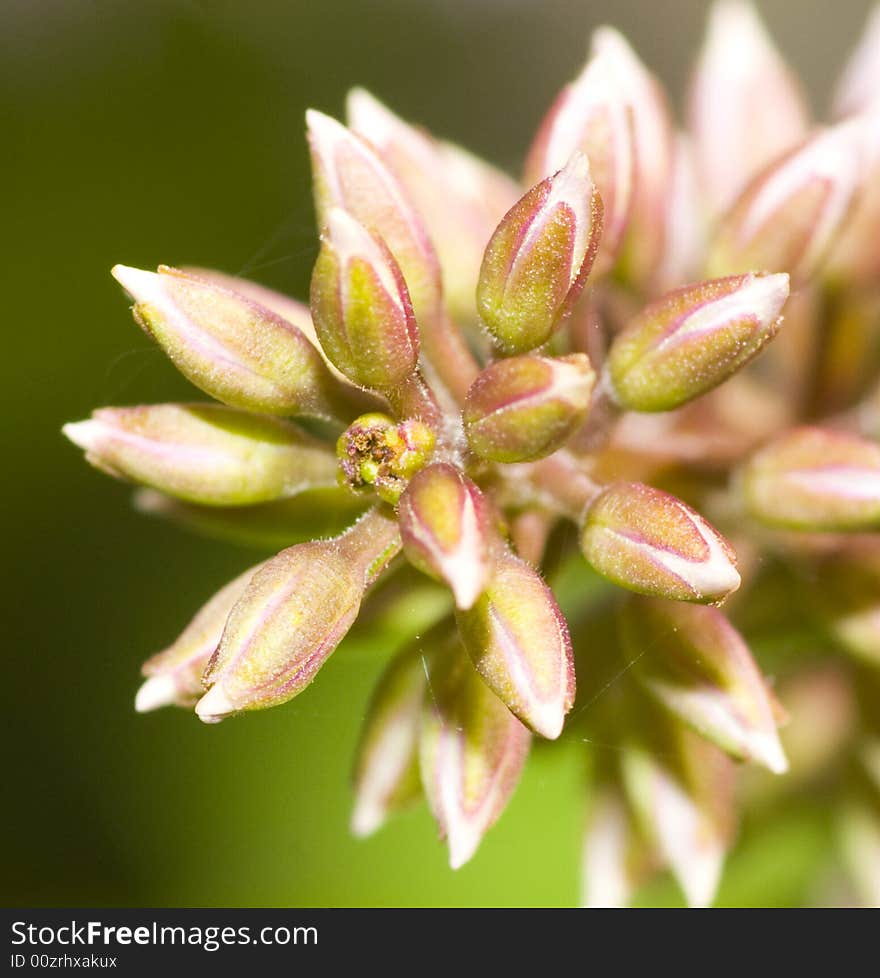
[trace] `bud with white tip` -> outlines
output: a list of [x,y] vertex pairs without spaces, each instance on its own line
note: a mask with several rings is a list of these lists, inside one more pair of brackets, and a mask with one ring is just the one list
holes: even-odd
[[602,575],[620,586],[640,593],[674,600],[701,603],[716,603],[739,587],[741,580],[735,566],[735,556],[729,544],[706,520],[676,497],[642,483],[614,483],[603,491],[588,508],[581,533],[581,548],[588,562]]

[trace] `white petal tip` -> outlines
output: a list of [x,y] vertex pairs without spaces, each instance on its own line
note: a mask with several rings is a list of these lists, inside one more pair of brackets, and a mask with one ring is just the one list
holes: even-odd
[[690,860],[687,866],[680,868],[677,874],[688,905],[692,908],[705,908],[711,906],[716,896],[723,865],[723,854],[720,850],[701,853]]
[[111,274],[136,301],[145,301],[156,291],[159,281],[159,277],[157,273],[118,264],[111,269]]
[[139,713],[146,713],[162,707],[175,704],[177,697],[177,687],[172,677],[167,675],[156,675],[148,678],[139,689],[135,698],[135,710]]
[[482,838],[481,834],[467,827],[462,827],[456,831],[450,833],[448,838],[449,858],[449,865],[452,870],[457,870],[469,862],[475,853]]
[[561,735],[564,726],[565,710],[552,704],[541,704],[533,707],[530,712],[528,724],[536,733],[548,740],[555,740]]
[[198,702],[195,707],[196,714],[204,723],[216,723],[236,712],[236,707],[229,698],[221,685],[215,684]]
[[752,758],[773,773],[778,775],[785,774],[788,770],[789,765],[783,749],[778,737],[774,734],[763,734],[753,737],[750,746],[750,751]]
[[73,443],[87,452],[94,451],[99,438],[100,426],[94,419],[84,421],[65,424],[62,428],[62,433]]
[[356,838],[366,838],[374,834],[385,822],[386,814],[380,805],[370,801],[359,801],[356,805],[350,821],[350,831]]

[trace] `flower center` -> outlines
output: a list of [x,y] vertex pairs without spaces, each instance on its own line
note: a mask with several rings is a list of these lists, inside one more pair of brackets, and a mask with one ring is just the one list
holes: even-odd
[[398,423],[389,417],[378,412],[361,416],[355,420],[337,441],[337,455],[340,461],[339,482],[355,490],[363,490],[371,486],[385,502],[396,504],[410,479],[428,460],[435,446],[435,433],[423,422],[413,419]]

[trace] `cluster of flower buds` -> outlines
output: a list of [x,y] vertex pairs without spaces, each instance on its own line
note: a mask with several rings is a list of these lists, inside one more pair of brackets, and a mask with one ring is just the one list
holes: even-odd
[[[63,430],[95,467],[138,485],[138,507],[220,535],[283,548],[218,591],[169,648],[147,660],[136,709],[186,705],[205,722],[281,704],[302,693],[359,616],[369,621],[380,576],[442,589],[437,622],[407,644],[408,622],[369,706],[355,766],[353,832],[368,836],[404,806],[424,797],[456,868],[469,860],[513,794],[533,737],[616,744],[613,761],[595,763],[584,849],[584,903],[620,905],[656,869],[670,868],[691,905],[710,904],[736,834],[738,764],[805,781],[851,749],[866,773],[857,786],[840,785],[841,847],[863,900],[880,893],[880,868],[859,858],[880,836],[879,693],[880,619],[880,350],[875,329],[880,311],[880,11],[843,74],[829,126],[813,128],[797,83],[748,2],[721,0],[713,10],[688,101],[689,132],[678,132],[661,86],[618,33],[598,29],[585,68],[558,96],[530,147],[523,182],[406,122],[362,89],[350,94],[347,125],[314,111],[306,117],[320,240],[308,307],[262,286],[206,270],[113,268],[139,323],[194,386],[218,402],[105,408]],[[790,766],[783,705],[748,646],[761,647],[761,628],[802,630],[803,607],[815,621],[812,640],[853,654],[866,692],[850,696],[843,672],[801,689],[786,659],[780,689],[792,687]],[[827,695],[839,720],[810,728],[800,712]],[[588,693],[574,711],[576,670]]]

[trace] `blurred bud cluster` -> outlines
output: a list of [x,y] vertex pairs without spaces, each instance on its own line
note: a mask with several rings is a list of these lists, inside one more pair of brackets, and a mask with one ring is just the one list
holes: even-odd
[[413,620],[411,641],[394,654],[371,698],[354,767],[353,831],[366,836],[413,800],[426,800],[456,868],[469,860],[512,796],[530,748],[563,737],[585,742],[584,903],[624,905],[651,874],[668,868],[693,906],[711,903],[742,816],[759,828],[784,801],[823,786],[851,900],[880,903],[880,213],[880,7],[836,86],[828,124],[813,124],[799,86],[749,3],[723,0],[713,8],[680,128],[659,83],[616,30],[597,30],[583,71],[559,93],[528,149],[522,181],[405,121],[361,89],[350,93],[345,124],[313,110],[306,117],[321,245],[307,306],[259,285],[202,269],[112,270],[133,301],[133,316],[190,382],[215,402],[104,408],[64,429],[96,468],[136,484],[139,508],[205,530],[286,547],[215,593],[173,644],[147,661],[135,707],[188,706],[205,722],[281,704],[302,693],[355,622],[391,612],[405,633],[412,589],[443,589],[433,621]]

